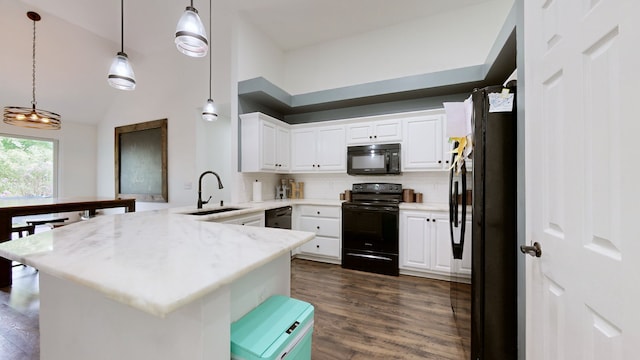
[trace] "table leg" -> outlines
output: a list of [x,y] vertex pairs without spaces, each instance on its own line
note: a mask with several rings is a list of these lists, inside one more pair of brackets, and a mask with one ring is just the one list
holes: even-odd
[[[12,271],[11,260],[4,258],[0,257],[0,287],[9,287],[12,283]],[[0,242],[3,242],[11,240],[12,217],[2,215],[0,218]]]

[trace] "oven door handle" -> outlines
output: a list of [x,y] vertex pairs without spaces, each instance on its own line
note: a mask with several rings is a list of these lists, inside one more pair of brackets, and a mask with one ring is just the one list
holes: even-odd
[[343,204],[343,209],[362,211],[379,212],[399,212],[399,208],[395,207],[387,206],[375,206],[359,205]]

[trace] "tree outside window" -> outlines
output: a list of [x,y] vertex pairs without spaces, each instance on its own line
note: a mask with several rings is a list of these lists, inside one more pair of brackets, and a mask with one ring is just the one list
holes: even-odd
[[47,140],[0,135],[0,197],[5,199],[54,197],[54,171],[55,145],[53,140]]

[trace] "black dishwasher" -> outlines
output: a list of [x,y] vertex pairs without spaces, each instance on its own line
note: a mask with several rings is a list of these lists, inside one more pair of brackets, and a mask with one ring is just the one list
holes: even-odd
[[287,229],[291,229],[291,224],[292,208],[291,206],[279,207],[281,208],[270,209],[265,211],[265,227],[278,228]]

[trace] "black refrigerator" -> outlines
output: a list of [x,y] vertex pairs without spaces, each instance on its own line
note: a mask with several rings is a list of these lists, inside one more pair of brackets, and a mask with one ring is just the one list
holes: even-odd
[[[472,94],[473,108],[472,114],[473,136],[472,169],[463,169],[458,173],[452,171],[450,177],[450,223],[453,259],[451,265],[451,303],[459,334],[466,349],[467,358],[472,360],[517,359],[517,311],[517,202],[516,105],[515,101],[516,83],[512,81],[505,86],[492,86],[474,90]],[[456,281],[464,254],[464,233],[471,230],[472,237],[471,256],[471,286]],[[469,214],[465,211],[467,205],[471,207],[471,228],[464,228],[465,221]],[[469,184],[472,189],[472,203],[467,204],[465,190]]]

